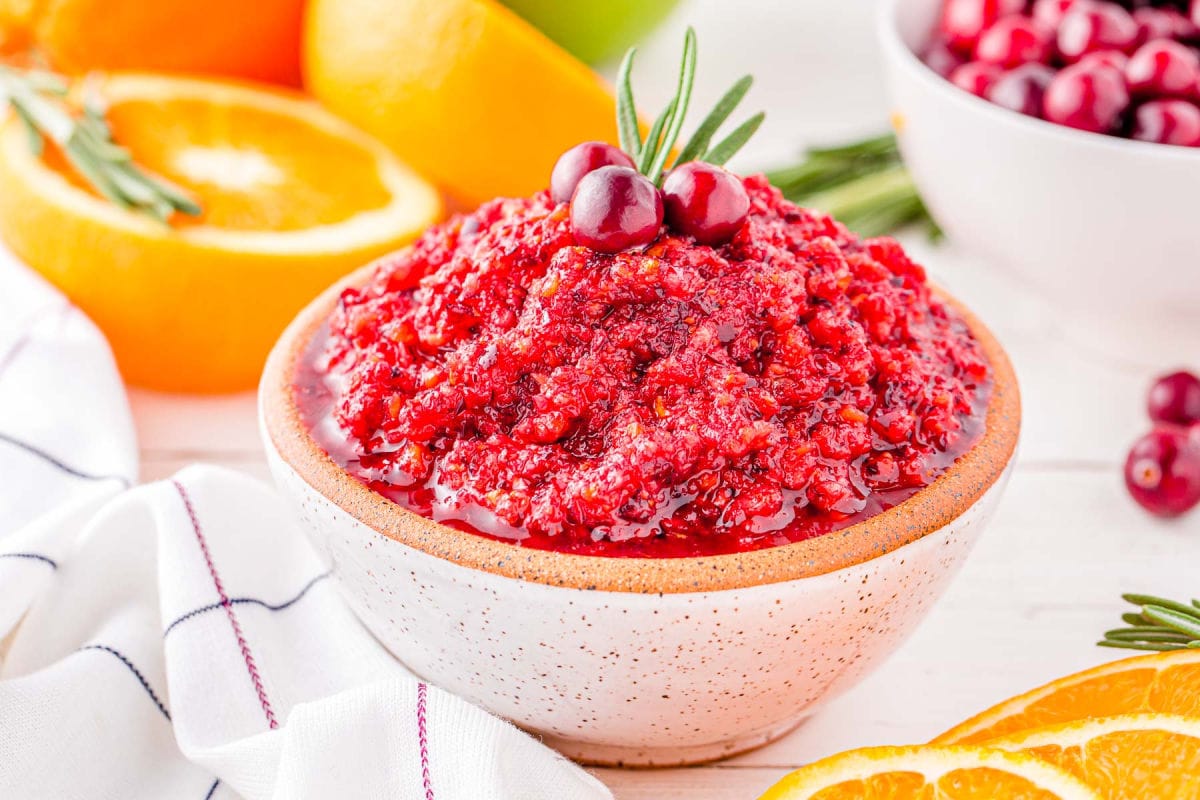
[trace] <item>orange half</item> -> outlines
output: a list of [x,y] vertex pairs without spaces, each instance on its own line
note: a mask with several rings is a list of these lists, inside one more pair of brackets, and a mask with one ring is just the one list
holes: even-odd
[[943,747],[921,746],[868,748],[839,754],[790,773],[764,794],[760,800],[1100,800],[1095,792],[1068,772],[1029,755],[977,747]]
[[126,379],[154,388],[191,391],[220,391],[253,388],[270,347],[288,322],[313,296],[351,270],[412,240],[443,213],[439,194],[374,140],[305,99],[293,94],[231,83],[140,75],[122,75],[106,78],[99,84],[116,141],[130,149],[135,162],[188,190],[205,210],[198,219],[176,215],[170,227],[99,198],[53,148],[41,159],[32,154],[21,126],[11,119],[0,135],[0,232],[17,255],[52,281],[97,322],[109,338]]
[[1091,718],[1146,712],[1159,712],[1200,717],[1200,650],[1182,650],[1124,659],[1066,677],[1001,703],[968,720],[934,739],[935,744],[964,744],[977,743],[1024,730]]

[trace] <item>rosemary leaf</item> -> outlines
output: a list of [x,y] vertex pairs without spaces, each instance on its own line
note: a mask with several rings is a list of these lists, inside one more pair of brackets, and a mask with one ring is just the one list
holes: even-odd
[[748,119],[740,125],[724,139],[716,145],[704,156],[703,160],[718,166],[723,166],[754,134],[758,130],[765,118],[765,112],[759,112]]
[[1173,609],[1157,605],[1146,605],[1143,610],[1143,614],[1152,621],[1186,634],[1193,639],[1200,639],[1200,619],[1193,614],[1181,613]]
[[1187,645],[1172,643],[1151,643],[1129,642],[1109,640],[1098,641],[1097,646],[1126,649],[1161,652],[1187,649],[1194,646],[1195,643]]
[[658,184],[667,161],[681,131],[688,108],[693,87],[697,54],[696,36],[694,29],[689,26],[685,34],[684,47],[679,81],[675,97],[669,107],[671,111],[662,143],[648,169],[644,171],[651,181]]
[[1187,635],[1169,628],[1160,628],[1158,629],[1117,629],[1106,632],[1104,638],[1109,640],[1120,641],[1169,642],[1188,644],[1192,639]]
[[1137,606],[1156,606],[1175,611],[1182,614],[1191,616],[1200,620],[1200,610],[1187,604],[1149,595],[1135,594],[1122,594],[1122,599]]
[[715,133],[726,120],[745,96],[754,81],[750,74],[741,78],[724,94],[691,136],[679,154],[676,163],[684,163],[697,159],[706,152]]
[[656,155],[660,145],[664,126],[674,107],[672,102],[660,114],[652,125],[640,152],[636,154],[638,171],[648,175],[648,170]]
[[1126,613],[1122,615],[1121,619],[1129,625],[1134,626],[1141,626],[1149,624],[1149,622],[1141,613]]
[[629,48],[622,61],[617,76],[617,120],[619,143],[622,150],[634,157],[638,154],[642,146],[631,82],[631,74],[636,48]]

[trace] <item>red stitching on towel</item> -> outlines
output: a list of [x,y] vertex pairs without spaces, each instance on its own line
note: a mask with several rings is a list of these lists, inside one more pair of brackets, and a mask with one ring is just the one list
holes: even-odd
[[434,794],[430,774],[426,718],[427,685],[421,681],[417,688],[417,705],[416,709],[420,756],[423,782],[426,800],[434,800]]
[[244,636],[233,607],[220,579],[188,493],[179,481],[171,480],[185,506],[195,534],[220,600],[231,626],[270,729],[275,729],[279,726],[248,644]]

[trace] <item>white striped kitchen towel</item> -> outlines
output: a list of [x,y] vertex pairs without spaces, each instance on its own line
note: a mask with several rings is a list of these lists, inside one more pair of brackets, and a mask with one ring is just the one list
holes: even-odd
[[371,637],[342,602],[325,569],[291,521],[288,510],[270,488],[232,471],[201,466],[187,468],[168,481],[136,487],[136,441],[125,395],[104,339],[84,315],[8,256],[0,253],[0,798],[397,798],[419,800],[609,799],[609,791],[585,772],[509,724],[412,676]]

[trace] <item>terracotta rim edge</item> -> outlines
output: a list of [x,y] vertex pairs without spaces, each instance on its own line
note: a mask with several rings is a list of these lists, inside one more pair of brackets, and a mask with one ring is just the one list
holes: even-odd
[[305,483],[363,524],[402,544],[465,567],[540,584],[578,589],[635,593],[682,593],[727,590],[818,576],[877,558],[942,528],[967,511],[1001,476],[1015,451],[1020,425],[1020,395],[1012,365],[995,337],[971,312],[939,289],[936,295],[959,313],[981,345],[993,372],[993,386],[982,439],[935,481],[899,505],[855,525],[798,543],[727,555],[663,559],[584,556],[525,548],[450,528],[416,514],[374,492],[337,465],[311,437],[296,408],[292,386],[297,361],[344,289],[365,282],[380,262],[373,262],[349,275],[309,304],[285,331],[269,357],[259,390],[264,434],[280,456]]

